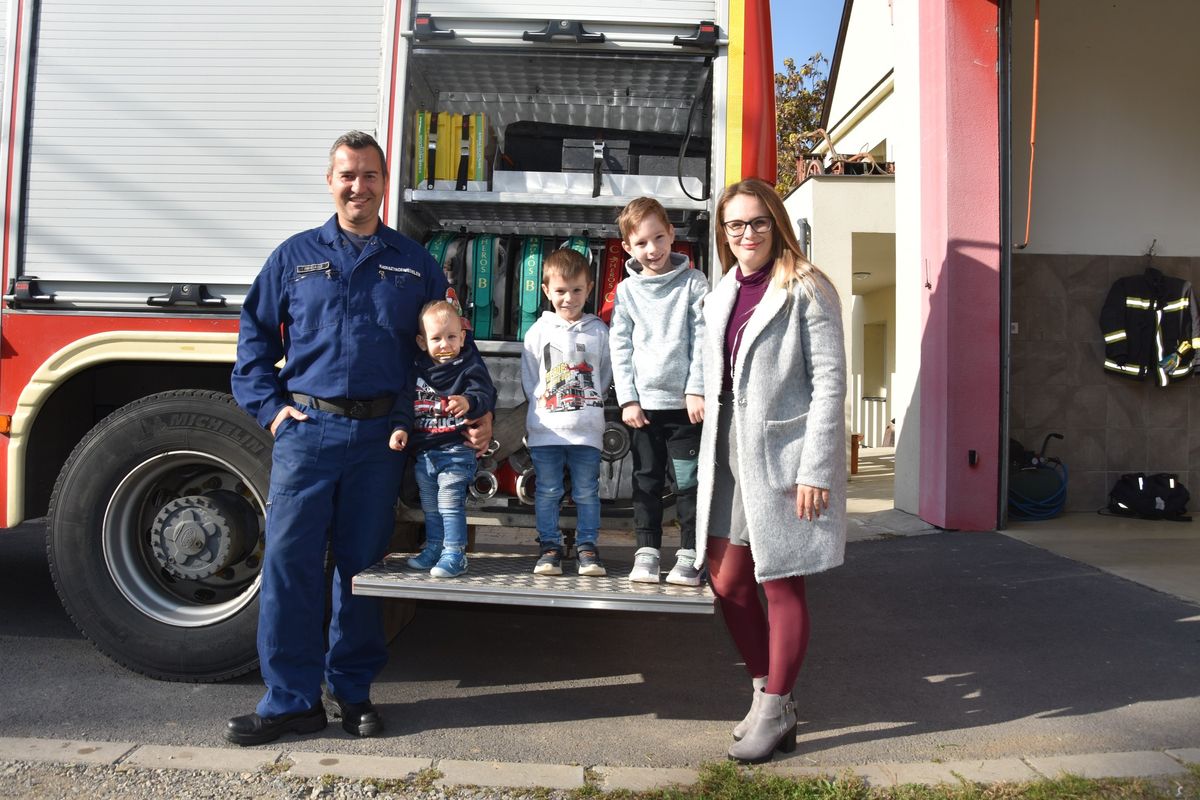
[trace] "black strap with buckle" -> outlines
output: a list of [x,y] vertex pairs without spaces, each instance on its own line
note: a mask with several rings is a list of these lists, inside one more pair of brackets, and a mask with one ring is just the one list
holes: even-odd
[[427,140],[427,154],[426,159],[427,173],[425,189],[431,190],[435,189],[437,149],[438,143],[438,112],[433,110],[430,114],[430,119]]
[[597,140],[593,142],[593,184],[592,197],[599,197],[601,193],[601,187],[605,150],[605,145],[603,140]]
[[460,191],[467,189],[470,163],[470,143],[471,139],[470,130],[470,114],[465,112],[462,116],[462,126],[460,145],[460,158],[458,165],[456,184],[455,188]]
[[292,393],[291,397],[294,402],[318,410],[354,419],[362,420],[373,419],[390,415],[395,402],[395,396],[386,396],[365,400],[354,400],[346,398],[318,398],[298,393]]

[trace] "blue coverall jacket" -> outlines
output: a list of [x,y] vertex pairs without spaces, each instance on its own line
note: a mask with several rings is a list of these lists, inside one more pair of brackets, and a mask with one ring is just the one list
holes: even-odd
[[[408,385],[409,373],[417,353],[418,312],[424,303],[445,297],[449,285],[439,266],[421,245],[383,224],[360,255],[342,235],[334,215],[323,226],[291,236],[272,253],[247,294],[242,310],[233,391],[238,403],[268,428],[293,391],[321,398],[370,399],[389,394],[399,397]],[[278,372],[274,365],[286,355],[286,363]]]

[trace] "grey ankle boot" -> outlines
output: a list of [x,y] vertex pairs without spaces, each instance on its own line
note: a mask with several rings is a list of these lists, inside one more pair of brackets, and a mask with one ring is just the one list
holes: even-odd
[[795,706],[790,696],[764,693],[759,701],[758,712],[742,739],[731,746],[728,752],[729,759],[745,764],[756,764],[771,760],[776,750],[788,753],[795,751],[796,741],[796,717]]
[[752,701],[750,709],[742,721],[737,724],[733,731],[733,736],[734,740],[741,740],[748,729],[756,713],[759,706],[761,696],[765,690],[768,678],[766,675],[758,678],[752,678]]

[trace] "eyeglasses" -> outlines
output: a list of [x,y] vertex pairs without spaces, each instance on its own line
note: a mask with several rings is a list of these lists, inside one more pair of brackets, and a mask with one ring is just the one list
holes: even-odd
[[748,221],[738,220],[727,220],[722,223],[727,234],[732,237],[739,237],[743,235],[748,226],[754,233],[761,234],[772,230],[773,226],[773,219],[768,216],[760,216]]

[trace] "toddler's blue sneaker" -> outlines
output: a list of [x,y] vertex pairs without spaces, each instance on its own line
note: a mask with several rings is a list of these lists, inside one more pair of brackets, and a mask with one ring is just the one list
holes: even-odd
[[417,556],[408,558],[406,563],[411,568],[423,571],[430,570],[439,560],[441,552],[441,548],[435,548],[425,547]]
[[431,576],[439,578],[452,578],[463,574],[467,571],[468,563],[464,553],[445,550],[430,571]]

